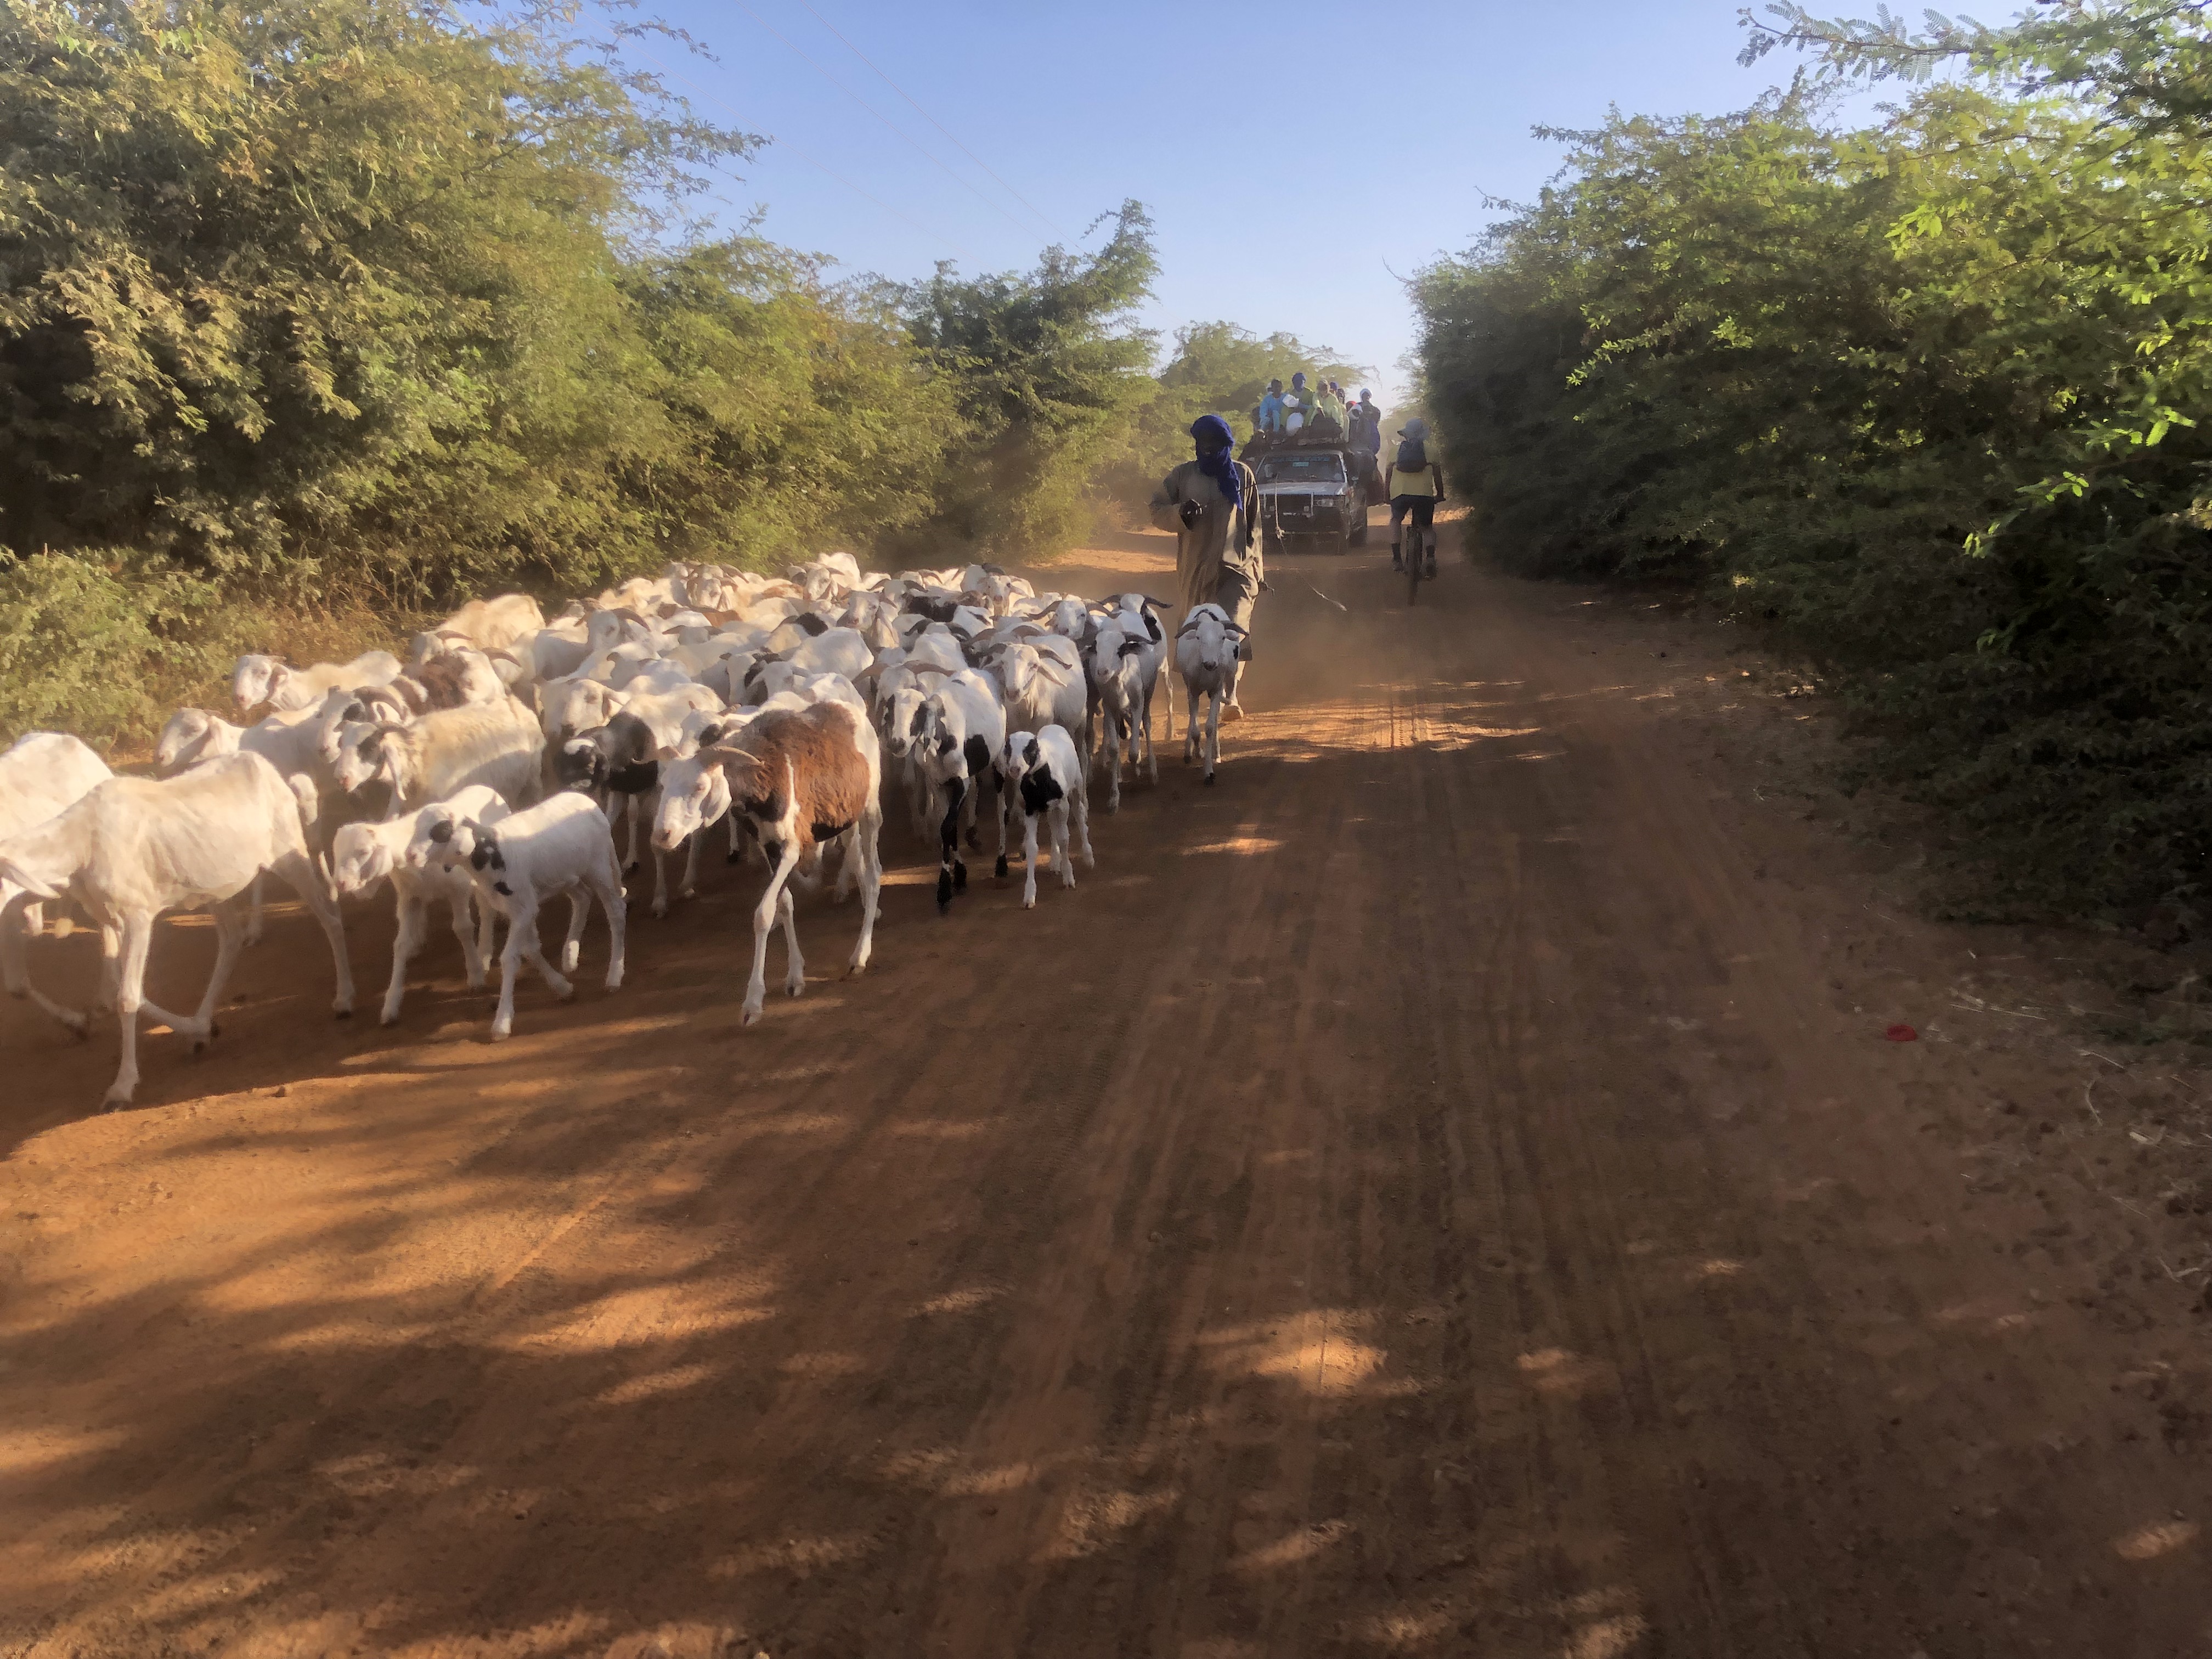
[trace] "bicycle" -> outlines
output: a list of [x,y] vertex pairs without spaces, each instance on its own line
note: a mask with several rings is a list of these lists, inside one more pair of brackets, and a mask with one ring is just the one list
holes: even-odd
[[1408,586],[1407,603],[1410,607],[1417,602],[1421,581],[1435,579],[1437,535],[1432,521],[1436,498],[1401,496],[1392,501],[1393,528],[1396,529],[1401,520],[1407,520],[1401,544]]

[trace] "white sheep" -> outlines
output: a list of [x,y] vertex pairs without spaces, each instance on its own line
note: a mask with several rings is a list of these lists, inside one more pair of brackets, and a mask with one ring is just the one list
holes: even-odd
[[[1024,908],[1034,908],[1036,899],[1037,820],[1041,815],[1048,817],[1052,855],[1064,888],[1073,888],[1075,878],[1069,848],[1068,826],[1072,812],[1085,867],[1096,867],[1088,831],[1089,811],[1085,769],[1071,733],[1059,726],[1048,726],[1036,733],[1019,732],[1009,734],[1000,755],[1000,770],[1006,787],[1013,793],[1024,817]],[[998,873],[1006,873],[1003,858]]]
[[969,847],[978,845],[981,794],[988,788],[1000,830],[1000,859],[1006,854],[1006,822],[995,763],[1006,733],[1006,714],[995,682],[974,670],[945,676],[920,705],[912,729],[916,763],[933,796],[941,793],[946,805],[939,828],[940,862],[937,896],[940,914],[948,909],[953,895],[966,889],[967,871],[956,849],[961,822],[966,808]]
[[[113,775],[96,753],[73,735],[35,731],[21,736],[0,757],[0,841],[49,820]],[[0,915],[0,982],[10,996],[30,999],[45,1012],[67,1022],[70,1013],[39,993],[27,978],[26,941],[44,932],[44,904],[26,899],[14,921]]]
[[295,711],[317,705],[330,689],[384,684],[401,673],[401,663],[389,652],[372,649],[343,664],[320,663],[306,668],[296,668],[275,654],[251,653],[240,656],[234,665],[231,684],[237,708],[245,712],[264,702],[276,712]]
[[1082,658],[1076,645],[1061,636],[1023,623],[1023,633],[994,645],[987,659],[1003,691],[1008,726],[1033,732],[1054,724],[1071,731],[1081,730],[1087,716],[1089,693]]
[[507,649],[544,629],[546,623],[538,603],[527,594],[510,593],[492,598],[471,600],[434,629],[416,635],[411,646],[414,663],[420,665],[455,641],[473,645],[482,650]]
[[[337,971],[334,1009],[342,1018],[352,1010],[353,986],[338,908],[307,856],[295,796],[271,765],[258,754],[242,753],[209,761],[170,781],[112,777],[44,823],[0,842],[0,913],[22,895],[50,902],[67,895],[81,904],[104,932],[103,993],[110,997],[121,1024],[121,1065],[106,1098],[110,1109],[129,1103],[137,1083],[137,1030],[142,1008],[199,1048],[216,1034],[214,1015],[241,941],[238,899],[258,872],[270,870],[295,889],[324,927]],[[166,910],[212,908],[217,931],[217,958],[198,1010],[192,1017],[173,1014],[144,1001],[144,975],[155,921]],[[82,1035],[89,1024],[85,1016],[63,1012],[62,1019]]]
[[1218,728],[1223,708],[1235,689],[1239,666],[1238,653],[1248,632],[1233,622],[1221,607],[1209,603],[1192,608],[1179,629],[1176,642],[1176,668],[1186,686],[1186,763],[1202,753],[1196,708],[1201,696],[1208,702],[1202,743],[1205,783],[1214,783],[1218,754]]
[[1127,748],[1133,767],[1148,762],[1151,781],[1158,781],[1158,762],[1152,735],[1151,711],[1161,659],[1160,648],[1141,630],[1141,621],[1118,611],[1100,621],[1086,647],[1085,659],[1090,706],[1098,717],[1099,748],[1106,757],[1108,777],[1107,812],[1119,811],[1123,750]]
[[507,696],[498,704],[435,711],[409,726],[381,721],[367,726],[348,726],[337,755],[337,781],[349,794],[380,778],[392,790],[391,817],[448,797],[470,784],[487,784],[511,803],[534,801],[539,792],[543,738],[535,719],[520,702]]
[[[557,997],[566,1001],[574,992],[565,973],[576,971],[589,899],[599,900],[611,936],[606,989],[618,990],[624,975],[626,906],[611,829],[604,811],[583,795],[566,791],[491,824],[468,818],[446,803],[434,803],[418,813],[404,858],[418,870],[435,864],[471,872],[477,901],[506,916],[508,933],[501,956],[501,988],[490,1032],[493,1040],[506,1039],[513,1030],[514,983],[520,962],[530,961]],[[562,892],[571,896],[571,920],[562,957],[562,970],[556,970],[544,958],[538,930],[538,913],[546,900]]]
[[[392,972],[380,1012],[380,1023],[389,1026],[398,1019],[406,988],[406,967],[425,943],[428,905],[434,901],[446,904],[453,933],[460,944],[470,990],[483,990],[494,939],[494,909],[474,904],[474,883],[467,868],[436,864],[410,866],[406,850],[422,825],[421,811],[411,816],[378,823],[357,823],[342,827],[335,838],[331,860],[333,885],[340,896],[366,894],[380,879],[391,878],[396,897],[398,928],[393,945]],[[480,824],[495,825],[510,815],[508,805],[492,788],[472,784],[437,805]]]
[[[327,738],[337,730],[330,711],[352,708],[354,695],[340,688],[327,694],[323,707],[273,714],[249,727],[235,726],[209,711],[191,708],[177,709],[161,730],[154,752],[157,775],[169,777],[210,759],[242,751],[258,753],[273,765],[295,796],[310,855],[319,861],[327,855],[331,834],[349,815],[334,780],[335,746]],[[250,888],[245,943],[259,944],[264,930],[264,878],[257,875]]]

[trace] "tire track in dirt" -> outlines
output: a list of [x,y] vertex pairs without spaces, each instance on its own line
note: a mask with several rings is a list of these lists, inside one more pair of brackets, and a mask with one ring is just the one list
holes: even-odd
[[[193,1067],[149,1041],[145,1111],[89,1119],[103,1059],[0,1012],[35,1085],[0,1110],[9,1365],[0,1376],[0,1655],[1574,1655],[2185,1653],[2208,1641],[2203,1441],[2138,1433],[2137,1379],[2183,1375],[2169,1333],[2125,1331],[2051,1304],[2012,1250],[2068,1194],[1970,1190],[1923,1103],[1977,1075],[1958,1054],[1869,1040],[1817,921],[1819,871],[1781,903],[1751,828],[1722,822],[1709,758],[1668,714],[1649,651],[1567,593],[1448,567],[1413,614],[1376,558],[1327,562],[1328,607],[1287,578],[1264,604],[1250,720],[1224,728],[1222,782],[1208,791],[1176,758],[1094,826],[1100,866],[1026,915],[988,877],[939,922],[920,854],[898,837],[876,969],[735,1024],[751,883],[715,870],[700,902],[638,930],[629,988],[577,1003],[525,998],[517,1039],[486,1048],[481,1002],[437,980],[392,1033],[300,1020],[318,946],[288,914],[240,975],[251,999]],[[855,915],[811,902],[800,923],[814,961],[838,963]],[[374,983],[389,922],[355,910],[356,970]],[[209,940],[179,928],[162,972],[184,983]]]

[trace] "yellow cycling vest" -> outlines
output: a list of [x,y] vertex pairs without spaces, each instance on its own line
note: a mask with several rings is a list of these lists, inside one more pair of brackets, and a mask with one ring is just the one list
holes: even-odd
[[1392,496],[1407,495],[1416,497],[1432,496],[1437,495],[1436,463],[1432,462],[1415,472],[1400,469],[1392,473],[1389,486]]

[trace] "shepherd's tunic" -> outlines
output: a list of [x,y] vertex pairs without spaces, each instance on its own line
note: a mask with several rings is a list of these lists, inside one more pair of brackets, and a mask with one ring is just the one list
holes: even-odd
[[[1262,557],[1250,518],[1257,501],[1256,479],[1251,468],[1238,461],[1243,495],[1243,507],[1233,509],[1218,482],[1194,459],[1182,464],[1168,475],[1152,502],[1154,526],[1178,533],[1177,575],[1183,611],[1209,602],[1221,607],[1239,626],[1249,629],[1263,572]],[[1190,525],[1182,524],[1179,509],[1185,501],[1195,501],[1204,509]]]

